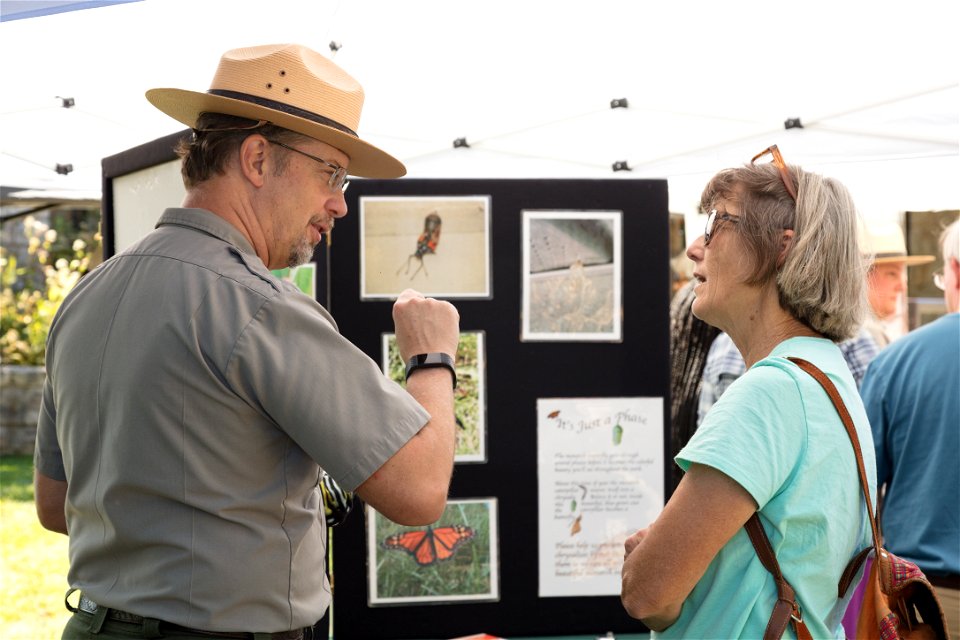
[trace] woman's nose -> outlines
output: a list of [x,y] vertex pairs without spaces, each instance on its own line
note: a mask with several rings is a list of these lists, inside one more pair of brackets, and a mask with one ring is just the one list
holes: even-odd
[[702,235],[693,240],[687,248],[686,253],[687,257],[695,262],[698,262],[702,259],[704,246],[704,236]]

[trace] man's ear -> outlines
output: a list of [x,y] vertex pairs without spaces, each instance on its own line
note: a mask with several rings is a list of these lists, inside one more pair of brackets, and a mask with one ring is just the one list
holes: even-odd
[[241,171],[246,179],[254,186],[258,188],[263,186],[265,175],[265,166],[269,144],[263,136],[258,134],[254,134],[247,137],[241,144],[239,151],[239,161]]
[[779,270],[785,262],[786,256],[792,246],[795,233],[793,229],[783,229],[781,237],[781,248],[777,260],[777,269]]

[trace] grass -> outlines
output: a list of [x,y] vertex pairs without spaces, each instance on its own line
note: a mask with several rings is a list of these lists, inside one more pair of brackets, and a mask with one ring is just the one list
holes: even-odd
[[33,471],[32,459],[28,456],[0,456],[0,638],[7,640],[48,640],[59,639],[70,614],[63,605],[63,598],[67,587],[68,553],[66,536],[45,530],[38,522],[35,509],[32,479]]

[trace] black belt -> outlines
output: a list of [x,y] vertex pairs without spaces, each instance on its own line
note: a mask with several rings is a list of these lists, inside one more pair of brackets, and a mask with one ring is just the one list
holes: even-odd
[[960,590],[960,574],[934,575],[926,574],[928,581],[933,585],[939,587]]
[[[166,631],[184,633],[206,637],[235,639],[240,640],[252,640],[256,635],[251,632],[222,632],[196,629],[161,621],[159,625],[161,632]],[[142,616],[115,609],[108,608],[105,617],[110,620],[135,624],[144,624],[146,619]],[[269,633],[271,640],[302,640],[304,636],[304,629],[293,630]],[[99,608],[98,604],[81,594],[77,609],[87,614],[96,614]]]

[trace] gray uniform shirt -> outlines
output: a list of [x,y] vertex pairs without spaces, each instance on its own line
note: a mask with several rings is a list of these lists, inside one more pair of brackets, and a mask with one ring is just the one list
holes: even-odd
[[37,470],[52,478],[69,481],[66,506],[71,564],[68,582],[102,605],[195,628],[224,631],[274,632],[311,625],[322,616],[331,598],[324,570],[326,534],[318,477],[321,467],[345,488],[355,489],[422,428],[430,416],[407,392],[385,377],[373,361],[340,335],[332,318],[317,302],[272,275],[236,228],[209,212],[196,209],[167,209],[152,234],[88,274],[65,301],[51,327],[47,356],[47,374],[35,453]]

